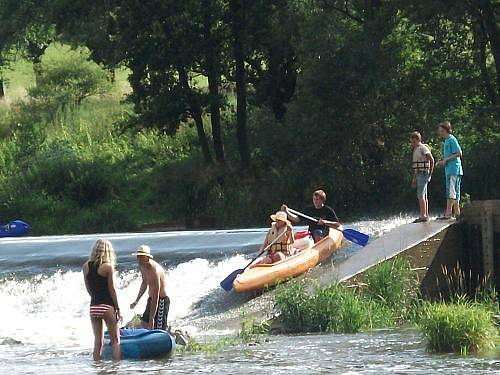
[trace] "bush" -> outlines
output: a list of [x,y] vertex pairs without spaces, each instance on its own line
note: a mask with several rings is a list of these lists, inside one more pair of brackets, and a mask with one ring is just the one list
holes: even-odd
[[11,115],[8,105],[3,105],[0,101],[0,140],[7,137],[10,133],[11,119]]
[[464,301],[456,303],[450,304],[441,303],[427,304],[420,322],[420,327],[427,342],[428,349],[434,352],[454,352],[464,355],[481,351],[494,347],[496,333],[494,325],[492,321],[492,315],[490,310],[480,305],[469,302]]
[[32,99],[32,103],[40,113],[45,113],[49,119],[53,119],[56,114],[64,114],[65,111],[73,109],[81,104],[83,100],[92,96],[101,95],[109,92],[112,86],[110,81],[108,72],[94,62],[90,60],[90,54],[87,49],[81,48],[71,50],[66,48],[65,53],[59,53],[53,56],[49,55],[43,58],[39,75],[37,77],[36,85],[28,89],[28,95]]

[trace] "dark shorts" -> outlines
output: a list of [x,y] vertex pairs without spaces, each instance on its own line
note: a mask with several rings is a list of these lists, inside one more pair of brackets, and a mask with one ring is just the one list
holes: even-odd
[[319,238],[317,237],[324,238],[329,235],[329,229],[327,226],[326,228],[316,229],[311,232],[312,237],[315,238]]
[[[170,303],[170,300],[168,296],[164,297],[159,298],[157,311],[155,316],[153,329],[157,329],[166,330],[167,328],[167,321]],[[147,301],[147,305],[142,317],[141,320],[149,324],[149,319],[151,308],[151,297],[149,297]]]

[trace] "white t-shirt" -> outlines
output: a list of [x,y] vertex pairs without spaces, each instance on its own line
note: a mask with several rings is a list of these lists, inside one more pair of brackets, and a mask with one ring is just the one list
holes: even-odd
[[431,153],[430,148],[425,144],[421,143],[419,146],[414,149],[413,154],[412,165],[412,169],[418,172],[430,172],[430,162],[427,160],[425,155],[430,155]]

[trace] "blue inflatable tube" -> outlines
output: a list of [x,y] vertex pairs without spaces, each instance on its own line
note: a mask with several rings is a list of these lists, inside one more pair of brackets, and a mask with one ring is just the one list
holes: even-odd
[[5,237],[15,237],[24,235],[28,233],[30,229],[30,225],[25,222],[21,220],[14,220],[4,225],[0,225],[0,238]]
[[[132,329],[120,329],[121,353],[122,359],[149,359],[167,357],[175,352],[175,338],[167,332],[162,330]],[[112,359],[112,353],[108,331],[105,334],[105,344],[103,352],[103,359]]]

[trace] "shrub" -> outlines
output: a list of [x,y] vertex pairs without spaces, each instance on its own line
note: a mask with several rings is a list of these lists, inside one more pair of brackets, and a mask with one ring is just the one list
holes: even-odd
[[88,50],[83,48],[78,48],[72,50],[68,49],[63,53],[44,56],[39,74],[37,77],[36,85],[28,89],[28,94],[38,111],[46,114],[48,118],[53,119],[55,114],[59,113],[63,113],[67,110],[71,110],[81,104],[83,100],[89,97],[107,93],[112,87],[108,72],[94,62],[90,60],[90,55]]
[[427,304],[420,320],[420,327],[427,342],[428,349],[435,352],[454,352],[464,355],[477,352],[494,347],[496,333],[492,318],[491,311],[483,306],[470,302],[462,301],[453,304],[437,303]]
[[0,101],[0,140],[7,137],[10,133],[10,128],[12,120],[11,119],[11,115],[8,105],[3,105]]

